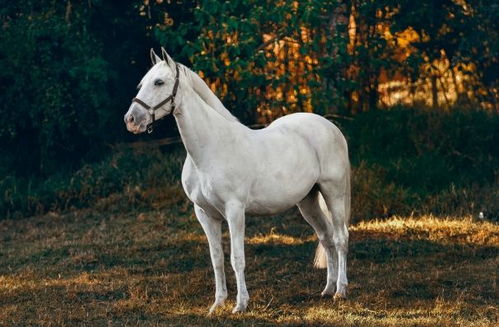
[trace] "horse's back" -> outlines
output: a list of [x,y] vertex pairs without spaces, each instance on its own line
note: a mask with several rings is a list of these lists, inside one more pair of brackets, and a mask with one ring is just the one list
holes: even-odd
[[286,129],[290,132],[297,134],[304,138],[317,152],[319,156],[324,157],[325,160],[329,160],[331,155],[348,159],[348,149],[346,140],[344,136],[337,126],[325,118],[319,115],[311,113],[296,113],[284,116],[276,120],[266,128],[270,130],[274,128]]
[[[343,135],[336,125],[335,125],[330,121],[323,117],[317,114],[300,112],[287,115],[279,118],[270,124],[267,128],[268,129],[285,127],[291,129],[295,132],[305,136],[317,139],[317,136],[326,136],[335,140],[344,140]],[[332,141],[326,139],[325,141]]]

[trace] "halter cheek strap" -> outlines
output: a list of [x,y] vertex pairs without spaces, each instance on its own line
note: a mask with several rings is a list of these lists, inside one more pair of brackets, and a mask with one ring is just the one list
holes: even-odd
[[132,101],[137,103],[144,107],[149,113],[151,115],[152,121],[151,123],[147,125],[147,132],[152,133],[154,125],[157,122],[167,116],[165,115],[158,120],[155,119],[155,112],[167,103],[171,101],[171,108],[170,113],[174,112],[176,106],[175,103],[175,99],[177,92],[179,84],[179,65],[175,62],[176,71],[176,75],[174,85],[171,94],[166,98],[155,106],[151,106],[146,103],[138,98],[133,98]]

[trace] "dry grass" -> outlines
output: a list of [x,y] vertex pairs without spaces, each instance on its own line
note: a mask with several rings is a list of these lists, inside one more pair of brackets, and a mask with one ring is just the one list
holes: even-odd
[[[312,231],[294,210],[277,217],[247,218],[247,279],[251,300],[248,313],[233,315],[229,313],[235,297],[235,281],[227,259],[226,266],[230,298],[227,304],[212,317],[205,317],[213,298],[213,279],[206,240],[189,206],[183,200],[168,207],[145,210],[124,209],[104,203],[92,209],[76,210],[62,215],[53,214],[22,220],[5,220],[0,222],[0,325],[89,325],[93,326],[176,325],[180,326],[239,325],[245,326],[262,325],[403,326],[492,326],[497,324],[498,316],[497,273],[498,267],[499,227],[495,224],[464,219],[424,217],[418,219],[397,217],[386,220],[360,223],[351,227],[351,243],[349,257],[349,300],[337,303],[329,298],[321,298],[320,293],[325,283],[325,270],[314,270],[311,265],[316,244]],[[227,234],[224,234],[225,248],[228,254]]]

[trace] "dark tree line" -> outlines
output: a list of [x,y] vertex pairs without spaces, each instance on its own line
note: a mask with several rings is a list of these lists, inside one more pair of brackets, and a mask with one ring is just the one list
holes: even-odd
[[[461,103],[497,110],[498,64],[498,37],[499,7],[495,1],[461,0],[430,1],[318,0],[297,1],[243,0],[224,1],[212,0],[184,1],[138,0],[133,1],[75,0],[27,0],[2,3],[0,11],[2,22],[0,44],[0,130],[1,144],[0,173],[38,173],[49,174],[99,156],[105,144],[132,139],[124,131],[122,117],[135,91],[136,83],[149,67],[147,52],[150,47],[165,46],[175,58],[201,73],[229,108],[245,123],[266,122],[284,114],[297,111],[349,114],[382,107],[384,94],[380,93],[380,84],[400,79],[415,98],[419,82],[427,77],[432,105],[449,105],[451,101],[443,94],[445,101],[438,100],[447,83],[442,77],[446,70],[454,79]],[[439,62],[446,62],[444,69],[437,67]],[[466,81],[458,87],[458,79]]]

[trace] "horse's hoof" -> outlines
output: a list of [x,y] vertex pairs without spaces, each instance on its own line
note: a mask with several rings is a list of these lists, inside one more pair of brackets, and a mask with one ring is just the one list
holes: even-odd
[[232,311],[233,314],[237,313],[241,313],[246,311],[246,306],[244,305],[239,304],[235,306]]
[[208,314],[208,316],[210,316],[215,312],[218,307],[218,305],[213,304],[210,308]]
[[220,301],[215,301],[211,307],[208,313],[208,315],[212,315],[216,310],[218,308],[223,305],[224,301],[224,300]]
[[334,301],[341,301],[346,300],[346,295],[343,293],[336,292],[334,296]]
[[336,293],[334,293],[334,288],[332,289],[327,288],[322,291],[321,296],[324,297],[332,296]]
[[246,308],[241,307],[237,306],[235,306],[233,310],[232,308],[232,313],[238,313],[246,311]]

